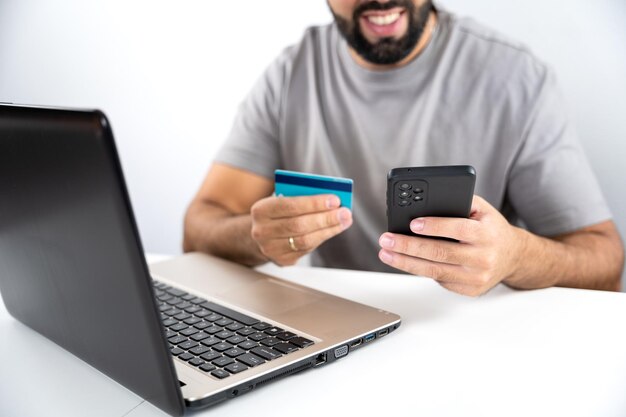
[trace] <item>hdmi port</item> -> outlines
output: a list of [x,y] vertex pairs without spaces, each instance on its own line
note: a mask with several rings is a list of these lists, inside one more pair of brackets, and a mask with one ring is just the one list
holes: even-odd
[[362,344],[363,340],[364,339],[359,338],[359,339],[354,341],[350,343],[350,347],[353,348],[358,346]]

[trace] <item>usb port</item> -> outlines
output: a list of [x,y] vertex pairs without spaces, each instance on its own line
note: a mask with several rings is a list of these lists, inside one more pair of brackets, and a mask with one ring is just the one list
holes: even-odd
[[389,329],[384,329],[378,332],[378,336],[379,338],[382,337],[386,336],[389,332]]
[[365,343],[371,342],[371,341],[375,339],[376,335],[375,333],[371,333],[367,335],[366,335],[363,339]]

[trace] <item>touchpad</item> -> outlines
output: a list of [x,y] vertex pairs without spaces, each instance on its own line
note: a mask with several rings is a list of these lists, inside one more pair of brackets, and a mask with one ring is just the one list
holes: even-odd
[[265,280],[259,280],[253,283],[219,294],[220,298],[251,311],[266,314],[277,315],[313,303],[320,299],[320,296],[315,293],[281,281],[270,279]]

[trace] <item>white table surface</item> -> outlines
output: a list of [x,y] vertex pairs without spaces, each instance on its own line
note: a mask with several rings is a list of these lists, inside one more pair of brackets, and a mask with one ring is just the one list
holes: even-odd
[[[597,417],[626,416],[626,294],[554,288],[534,291],[514,291],[500,285],[485,296],[473,299],[450,293],[428,279],[402,275],[297,267],[281,268],[266,265],[262,270],[277,276],[400,314],[404,320],[402,326],[391,335],[332,364],[282,379],[243,396],[191,415],[224,416],[273,416],[279,413],[293,413],[299,417],[327,415],[454,416],[590,416]],[[12,318],[0,302],[0,416],[122,416],[131,417],[166,416],[160,410]]]

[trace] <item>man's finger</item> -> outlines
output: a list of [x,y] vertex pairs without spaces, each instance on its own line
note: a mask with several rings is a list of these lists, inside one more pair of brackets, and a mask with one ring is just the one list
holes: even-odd
[[335,195],[331,194],[323,194],[323,195],[288,197],[269,197],[260,201],[253,206],[252,211],[253,216],[276,219],[279,218],[291,217],[325,211],[339,207],[341,203],[339,198]]
[[438,217],[423,217],[412,220],[410,224],[411,231],[417,234],[436,237],[442,237],[454,239],[463,242],[469,242],[476,241],[479,235],[480,229],[480,223],[474,219]]
[[450,283],[468,284],[467,272],[461,266],[442,263],[416,258],[403,254],[397,253],[382,249],[379,253],[379,257],[381,261],[397,269],[416,275],[436,279],[434,280]]
[[308,234],[297,236],[292,236],[294,246],[298,251],[294,251],[289,241],[289,237],[284,237],[273,239],[265,245],[266,251],[275,255],[273,256],[279,256],[290,253],[295,252],[303,254],[311,252],[324,242],[345,230],[345,228],[341,225],[336,225],[336,226],[320,229]]
[[291,237],[304,235],[319,230],[342,225],[346,228],[352,223],[352,216],[350,210],[346,208],[341,208],[324,212],[309,214],[287,218],[274,219],[263,226],[264,230],[267,236],[278,237]]
[[472,257],[471,252],[473,248],[469,245],[464,245],[460,243],[446,241],[435,239],[416,236],[407,236],[399,234],[388,233],[384,233],[379,240],[381,247],[397,253],[405,254],[414,257],[437,262],[459,265],[466,265],[470,262]]

